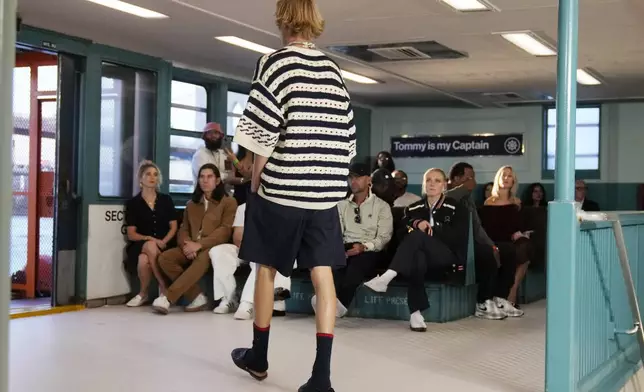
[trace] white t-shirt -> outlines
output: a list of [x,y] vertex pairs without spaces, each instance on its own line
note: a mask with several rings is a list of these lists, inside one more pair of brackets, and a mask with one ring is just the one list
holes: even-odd
[[244,227],[245,212],[246,208],[246,203],[239,205],[236,211],[236,213],[233,224],[233,227]]
[[198,149],[192,157],[192,168],[193,180],[195,184],[197,183],[199,170],[204,165],[210,163],[214,164],[220,171],[222,181],[226,180],[229,174],[226,170],[226,163],[227,157],[223,149],[212,151],[208,149],[205,146]]
[[420,200],[422,198],[415,194],[408,192],[407,192],[401,196],[394,201],[394,207],[406,207]]

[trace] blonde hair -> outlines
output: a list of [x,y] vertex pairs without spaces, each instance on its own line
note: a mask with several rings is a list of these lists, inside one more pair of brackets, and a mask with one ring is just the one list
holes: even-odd
[[316,39],[324,32],[325,22],[314,0],[278,0],[275,14],[277,27],[281,30],[286,30],[290,35],[297,36],[301,36],[306,39]]
[[426,188],[426,177],[432,172],[436,172],[442,175],[444,181],[447,185],[447,176],[445,172],[442,169],[438,168],[430,168],[425,172],[423,176],[422,189],[422,193],[423,195],[427,195]]
[[518,179],[515,172],[511,166],[507,165],[501,167],[497,172],[494,178],[493,189],[492,187],[491,196],[492,198],[497,199],[499,198],[499,194],[500,188],[499,184],[502,179],[503,173],[508,168],[511,172],[513,180],[513,184],[509,192],[508,199],[512,201],[516,196],[518,185]]
[[159,189],[162,184],[163,180],[161,172],[159,168],[153,161],[149,160],[145,160],[140,163],[138,171],[138,179],[140,183],[141,181],[143,176],[148,169],[153,168],[157,171],[158,175],[157,180],[157,189]]

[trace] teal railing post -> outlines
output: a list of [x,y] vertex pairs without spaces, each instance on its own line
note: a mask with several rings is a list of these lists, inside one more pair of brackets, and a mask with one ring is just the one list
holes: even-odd
[[576,321],[575,303],[582,298],[577,294],[576,275],[576,241],[579,228],[577,220],[574,198],[575,163],[576,105],[576,82],[578,35],[578,0],[559,0],[557,90],[556,104],[557,116],[556,137],[555,200],[549,204],[548,215],[548,230],[547,271],[548,277],[547,294],[549,299],[547,307],[546,360],[546,392],[573,392],[576,388],[577,358]]
[[15,64],[16,27],[16,14],[17,0],[0,0],[0,110],[0,183],[5,185],[0,187],[0,348],[0,392],[7,392],[9,388],[8,375],[9,335],[9,312],[10,290],[9,267],[10,254],[9,250],[10,238],[10,223],[12,212],[12,187],[8,186],[12,181],[12,156],[11,152],[13,128],[13,71]]

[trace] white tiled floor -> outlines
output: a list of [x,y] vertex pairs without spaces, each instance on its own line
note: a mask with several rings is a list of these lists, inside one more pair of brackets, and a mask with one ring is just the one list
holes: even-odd
[[[236,369],[229,359],[230,349],[250,344],[252,332],[251,323],[232,320],[232,316],[217,316],[210,313],[192,314],[174,313],[165,317],[152,314],[149,308],[133,310],[120,306],[50,316],[11,320],[10,392],[46,391],[51,392],[183,392],[187,391],[250,392],[292,392],[308,378],[315,351],[314,322],[312,318],[294,316],[272,322],[269,378],[261,385]],[[503,392],[544,391],[545,302],[525,306],[525,318],[498,322],[468,319],[446,324],[430,324],[426,334],[410,332],[406,322],[353,319],[340,320],[337,325],[332,373],[335,389],[339,392],[432,391]]]

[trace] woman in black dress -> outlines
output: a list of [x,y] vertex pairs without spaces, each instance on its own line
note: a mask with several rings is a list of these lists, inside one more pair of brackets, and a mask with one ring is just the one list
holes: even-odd
[[156,279],[159,286],[159,294],[164,294],[166,290],[165,279],[157,264],[157,258],[163,250],[176,246],[175,237],[177,230],[177,222],[175,208],[172,198],[168,195],[160,193],[158,189],[162,182],[159,168],[152,161],[143,161],[140,166],[138,173],[141,192],[126,202],[126,211],[125,215],[128,243],[126,250],[127,255],[126,268],[131,275],[136,271],[140,280],[140,289],[138,294],[127,303],[127,307],[138,307],[148,302],[148,289],[153,275]]

